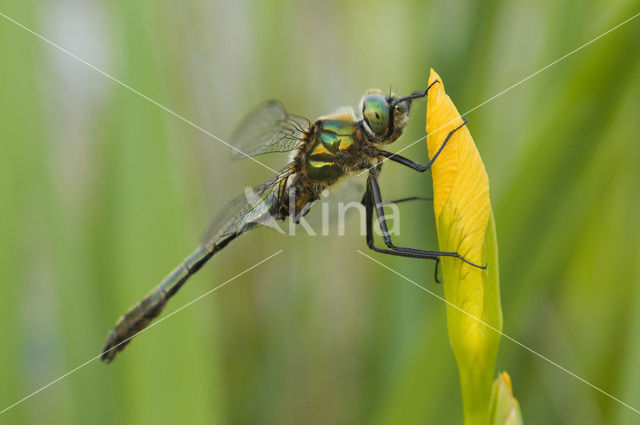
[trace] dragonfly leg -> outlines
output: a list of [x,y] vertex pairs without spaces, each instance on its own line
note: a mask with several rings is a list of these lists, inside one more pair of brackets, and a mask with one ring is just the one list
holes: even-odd
[[441,83],[440,82],[439,80],[435,80],[428,86],[426,90],[422,91],[417,91],[405,97],[400,98],[393,102],[394,105],[408,100],[410,101],[424,97],[426,97],[430,88],[437,83]]
[[379,155],[419,172],[424,172],[430,168],[433,163],[437,158],[444,148],[454,133],[461,128],[467,124],[468,120],[467,118],[463,118],[463,123],[450,132],[445,139],[442,144],[432,158],[425,165],[417,163],[407,158],[397,154],[390,152],[382,150],[378,151]]
[[[366,220],[366,241],[369,248],[377,252],[393,255],[417,258],[431,259],[438,262],[440,257],[452,257],[457,258],[466,263],[477,268],[486,269],[486,265],[482,266],[472,263],[456,252],[439,251],[431,250],[423,250],[414,248],[397,246],[392,241],[390,236],[385,218],[380,189],[375,175],[370,173],[367,184],[367,190],[363,198],[363,203],[365,204]],[[373,212],[374,208],[382,233],[382,237],[387,248],[382,248],[375,246],[373,234]]]
[[[433,201],[432,197],[411,196],[410,197],[401,198],[389,201],[384,201],[382,206],[393,204],[397,204],[405,202],[417,200],[426,201]],[[436,257],[435,261],[434,276],[436,283],[441,283],[438,277],[438,270],[440,259]]]
[[383,202],[383,206],[389,205],[392,204],[397,204],[416,200],[429,201],[433,201],[433,197],[431,197],[410,196],[412,197],[409,197],[401,198],[397,199]]

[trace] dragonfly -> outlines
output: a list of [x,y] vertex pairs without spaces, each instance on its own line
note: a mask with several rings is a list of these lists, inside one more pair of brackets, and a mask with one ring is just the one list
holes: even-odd
[[[428,198],[412,197],[383,202],[378,180],[383,162],[387,160],[421,173],[429,169],[454,133],[467,123],[466,118],[462,124],[450,132],[432,158],[424,165],[386,150],[386,146],[398,140],[408,124],[411,105],[414,100],[425,97],[435,82],[425,89],[400,98],[393,93],[385,95],[378,89],[370,89],[361,100],[358,116],[352,108],[341,108],[312,122],[304,117],[288,113],[281,103],[273,100],[265,102],[250,113],[240,123],[229,141],[237,148],[232,157],[247,157],[276,152],[291,152],[290,162],[260,186],[230,202],[213,221],[198,248],[170,273],[140,301],[119,318],[114,328],[109,334],[100,358],[108,363],[141,331],[160,314],[169,299],[175,295],[190,277],[217,253],[242,234],[261,225],[266,226],[290,218],[297,224],[325,190],[335,186],[342,179],[364,171],[368,173],[365,191],[361,201],[366,211],[366,244],[372,250],[381,253],[400,256],[436,260],[436,266],[440,257],[454,257],[474,267],[485,268],[469,261],[457,253],[398,246],[392,242],[384,214],[384,206],[391,202],[402,202]],[[379,247],[374,242],[373,226],[374,214],[378,221],[385,247]]]

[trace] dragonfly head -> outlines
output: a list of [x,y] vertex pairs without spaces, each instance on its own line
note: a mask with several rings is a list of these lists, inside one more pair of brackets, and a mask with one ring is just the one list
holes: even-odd
[[387,134],[390,124],[391,108],[388,99],[380,93],[371,91],[362,99],[362,113],[365,125],[376,137],[382,137]]
[[388,96],[384,96],[380,90],[372,89],[362,98],[361,107],[363,119],[363,125],[366,132],[370,139],[376,143],[390,143],[396,140],[402,132],[408,120],[411,99],[398,99],[393,93]]

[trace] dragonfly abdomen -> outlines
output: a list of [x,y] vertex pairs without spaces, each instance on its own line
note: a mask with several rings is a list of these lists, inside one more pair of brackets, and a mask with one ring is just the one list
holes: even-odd
[[109,335],[101,357],[103,361],[111,362],[118,352],[122,350],[135,335],[148,326],[151,321],[160,314],[169,298],[175,294],[188,279],[192,275],[196,272],[217,252],[233,239],[236,234],[218,243],[212,243],[198,248],[167,276],[140,301],[126,312],[117,322],[114,328]]

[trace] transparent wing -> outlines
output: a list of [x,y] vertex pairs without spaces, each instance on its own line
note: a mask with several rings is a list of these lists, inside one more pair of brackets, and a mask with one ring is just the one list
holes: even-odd
[[293,173],[293,165],[289,165],[257,188],[247,187],[243,194],[227,204],[212,222],[202,238],[203,245],[219,241],[231,235],[242,233],[261,225],[281,230],[276,221],[278,217],[278,210],[280,206],[280,196],[287,178]]
[[272,100],[260,105],[243,119],[231,137],[230,143],[238,149],[232,151],[232,158],[236,160],[251,156],[273,152],[286,152],[295,149],[299,144],[303,136],[311,125],[309,120],[300,116],[289,114],[280,102]]

